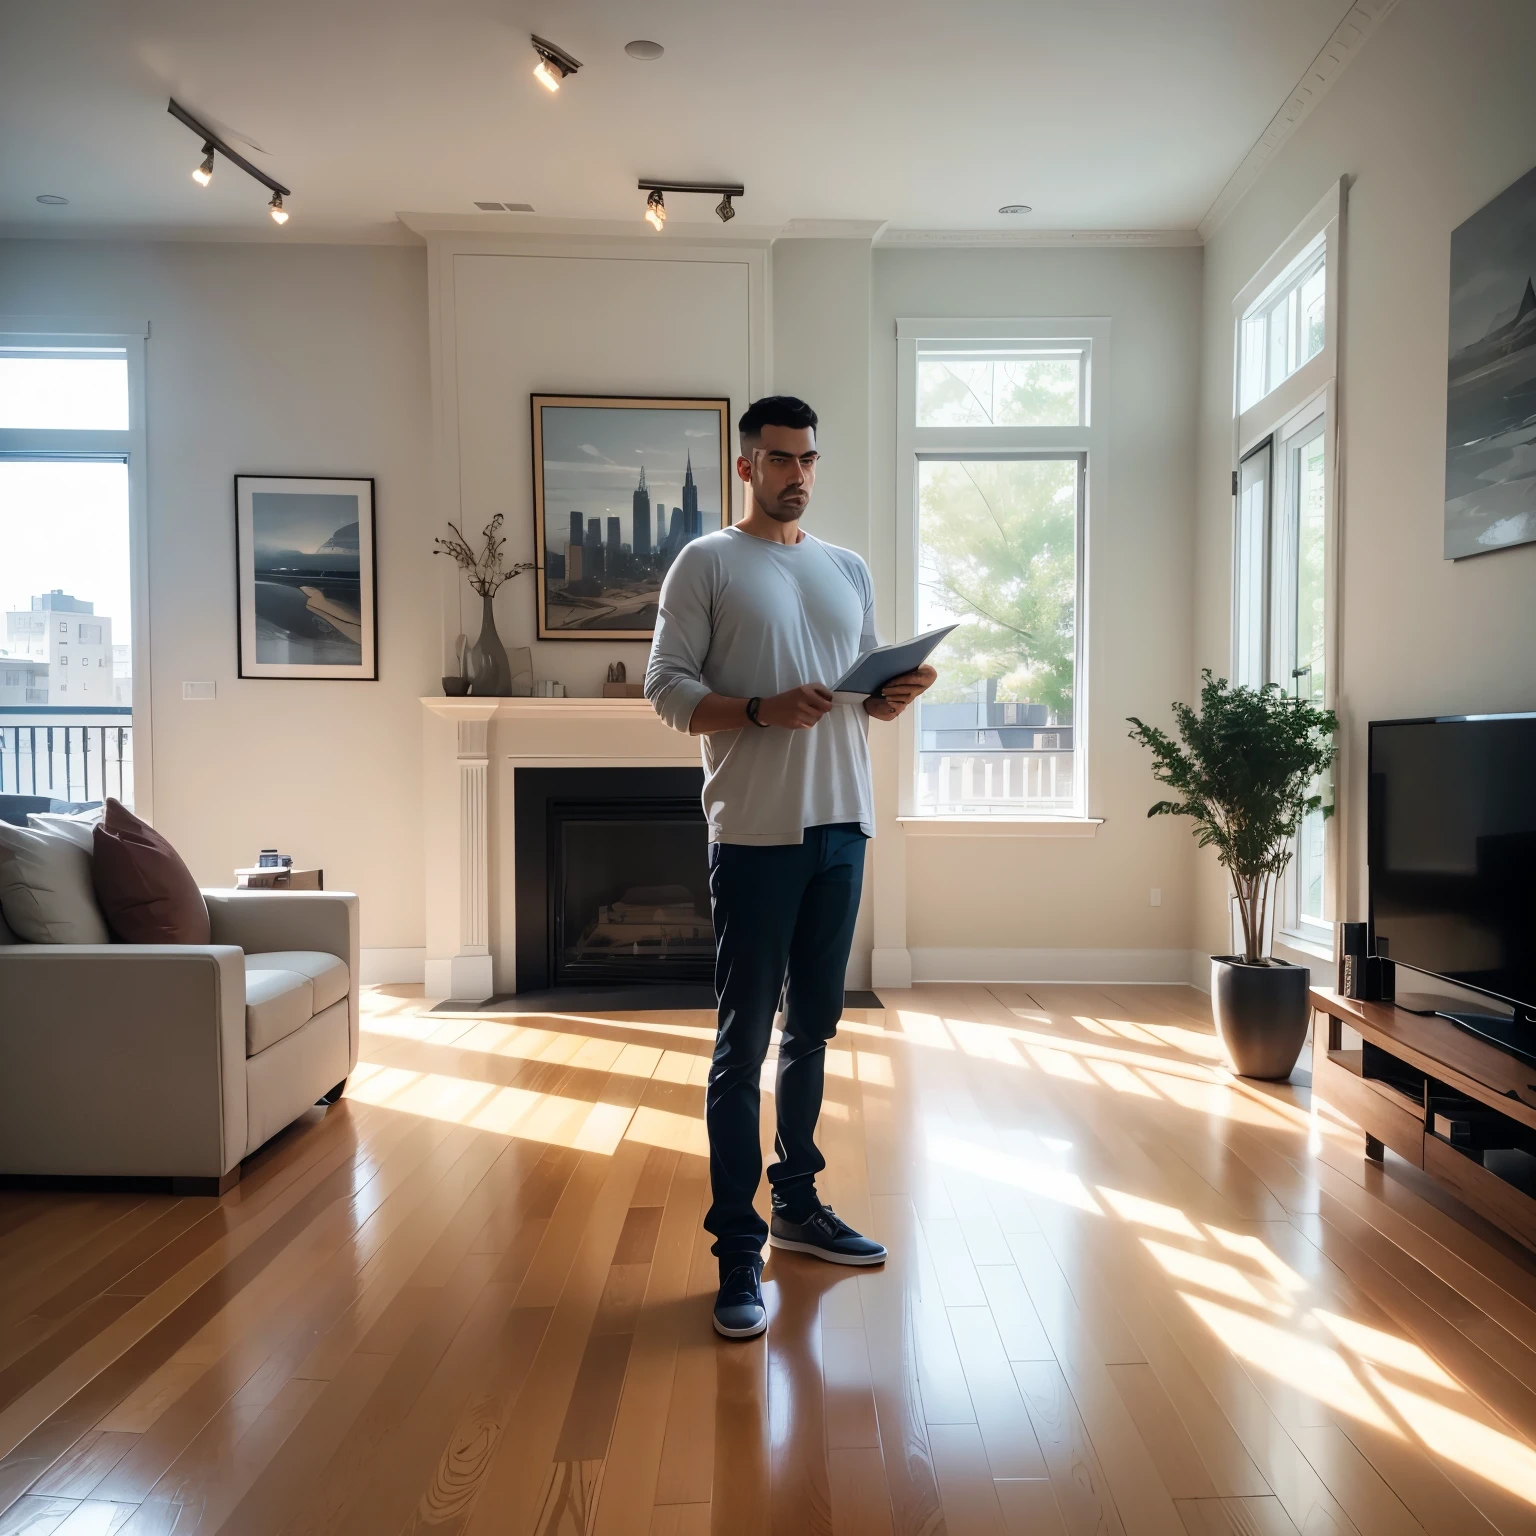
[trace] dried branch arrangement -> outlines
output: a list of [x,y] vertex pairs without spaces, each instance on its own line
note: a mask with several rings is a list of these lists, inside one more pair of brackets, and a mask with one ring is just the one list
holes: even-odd
[[535,569],[533,561],[506,565],[504,557],[505,538],[501,534],[505,516],[498,512],[482,531],[483,544],[477,552],[455,524],[449,522],[450,537],[434,539],[434,554],[447,554],[466,573],[471,588],[482,597],[493,597],[502,586],[522,573]]

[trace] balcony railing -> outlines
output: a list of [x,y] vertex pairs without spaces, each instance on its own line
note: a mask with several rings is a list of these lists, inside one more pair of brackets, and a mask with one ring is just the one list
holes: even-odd
[[131,707],[108,707],[79,711],[35,706],[0,706],[0,794],[36,796],[68,801],[100,801],[110,794],[130,806],[133,800],[133,732]]
[[1067,815],[1075,808],[1074,754],[1070,752],[951,752],[919,752],[918,810],[934,814]]

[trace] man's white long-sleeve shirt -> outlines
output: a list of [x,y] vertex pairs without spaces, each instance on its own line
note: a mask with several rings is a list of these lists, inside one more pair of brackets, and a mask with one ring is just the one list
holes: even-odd
[[[769,697],[809,683],[832,687],[876,640],[872,580],[861,557],[806,534],[793,546],[772,542],[730,527],[688,543],[664,580],[644,691],[663,721],[686,733],[695,709],[711,693],[738,698]],[[807,826],[857,822],[869,837],[874,828],[866,713],[861,706],[836,705],[811,729],[751,726],[701,737],[705,782],[703,801],[712,841],[748,844],[799,844]]]

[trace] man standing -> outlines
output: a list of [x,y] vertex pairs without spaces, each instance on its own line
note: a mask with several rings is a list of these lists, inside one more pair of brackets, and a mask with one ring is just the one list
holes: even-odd
[[[737,476],[748,485],[742,521],[687,544],[664,581],[645,694],[667,725],[702,737],[717,964],[718,1030],[706,1097],[712,1200],[705,1222],[721,1272],[713,1326],[726,1337],[751,1337],[767,1328],[760,1283],[763,1241],[851,1266],[883,1263],[887,1250],[855,1231],[818,1200],[814,1178],[826,1165],[813,1139],[822,1101],[825,1048],[842,1014],[845,972],[861,893],[865,842],[874,832],[865,716],[892,721],[937,678],[931,666],[897,679],[860,706],[835,704],[830,688],[875,641],[873,583],[861,558],[802,531],[818,461],[815,411],[792,396],[754,402],[741,418]],[[771,1233],[752,1205],[761,1174],[759,1080],[781,994],[787,999],[776,1086],[776,1161],[767,1170],[773,1198]]]

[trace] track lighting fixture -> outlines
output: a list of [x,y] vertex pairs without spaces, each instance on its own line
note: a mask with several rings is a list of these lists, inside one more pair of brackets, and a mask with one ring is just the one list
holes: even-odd
[[273,195],[268,205],[273,220],[280,225],[285,224],[289,216],[282,205],[284,197],[291,194],[290,189],[273,179],[232,148],[172,98],[168,104],[168,112],[196,134],[202,142],[203,160],[192,173],[193,180],[205,188],[211,181],[214,169],[215,153],[222,155],[231,163],[271,191]]
[[538,60],[533,74],[551,93],[557,92],[563,80],[576,72],[582,67],[580,61],[556,45],[531,34],[531,41]]
[[688,182],[643,178],[638,181],[639,189],[649,192],[644,216],[657,232],[661,232],[666,216],[663,193],[707,194],[720,196],[721,201],[713,209],[723,224],[736,216],[732,199],[745,195],[743,185],[706,182]]

